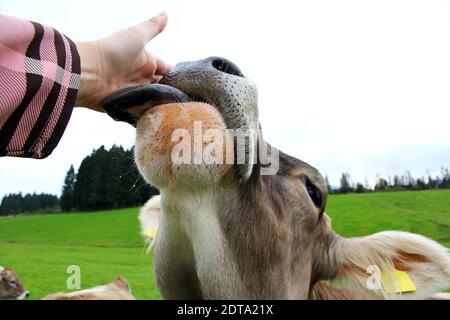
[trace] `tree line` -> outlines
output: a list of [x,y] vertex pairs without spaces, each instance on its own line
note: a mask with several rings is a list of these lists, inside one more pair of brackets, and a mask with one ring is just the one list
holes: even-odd
[[17,194],[9,194],[3,197],[0,206],[0,216],[5,215],[12,215],[22,213],[54,212],[59,210],[59,198],[55,195],[43,193],[39,194],[34,193],[30,194],[22,195],[22,193]]
[[143,205],[150,197],[159,193],[157,189],[151,186],[142,179],[134,162],[133,149],[126,150],[120,146],[114,146],[108,150],[101,146],[83,159],[77,171],[71,165],[65,177],[60,199],[56,195],[42,194],[22,195],[21,193],[6,195],[2,200],[0,207],[0,215],[10,215],[24,213],[85,211],[103,210],[139,206]]
[[[62,211],[66,212],[75,211],[88,211],[141,206],[152,196],[159,193],[157,189],[151,186],[142,179],[134,163],[134,149],[127,150],[120,146],[113,145],[108,151],[104,146],[93,150],[91,154],[85,157],[76,171],[72,164],[65,177],[61,197],[49,194],[9,194],[3,197],[0,207],[0,215],[9,215],[21,213],[51,212]],[[375,186],[371,187],[367,181],[353,183],[348,172],[341,175],[339,187],[332,187],[326,177],[329,194],[349,193],[382,192],[410,190],[443,189],[450,188],[450,176],[449,169],[442,167],[440,175],[414,178],[408,170],[404,174],[390,176],[386,178],[378,177]]]
[[388,178],[378,177],[375,185],[372,189],[367,180],[363,183],[359,182],[353,183],[349,173],[342,173],[340,180],[340,184],[338,188],[331,187],[327,176],[326,181],[329,193],[334,194],[359,193],[374,192],[404,191],[411,190],[450,189],[450,173],[448,168],[442,167],[440,174],[434,177],[430,175],[417,178],[413,177],[409,171],[405,171],[405,173],[400,175],[397,174],[392,176],[388,176]]

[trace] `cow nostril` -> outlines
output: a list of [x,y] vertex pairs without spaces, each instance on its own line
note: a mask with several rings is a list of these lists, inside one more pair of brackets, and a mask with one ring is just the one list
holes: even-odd
[[212,61],[212,66],[216,69],[222,72],[240,77],[244,77],[244,76],[240,70],[236,65],[229,61],[221,58],[217,58]]

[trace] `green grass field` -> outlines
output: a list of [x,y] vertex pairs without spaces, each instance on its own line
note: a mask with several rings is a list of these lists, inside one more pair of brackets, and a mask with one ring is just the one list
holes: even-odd
[[146,255],[143,241],[139,233],[139,227],[137,219],[138,209],[133,208],[103,212],[37,215],[31,216],[9,217],[0,219],[0,264],[4,266],[11,265],[31,292],[30,299],[39,299],[51,293],[66,292],[67,266],[72,265],[78,265],[81,269],[81,285],[83,289],[110,282],[118,275],[122,275],[128,280],[132,287],[134,295],[139,299],[159,299],[160,297],[152,278],[151,256]]
[[[53,214],[0,218],[0,265],[11,265],[20,275],[27,288],[32,292],[31,299],[39,299],[50,293],[66,291],[67,267],[71,265],[79,265],[81,269],[81,284],[83,289],[112,281],[118,275],[123,275],[130,283],[137,299],[159,299],[160,297],[152,278],[151,256],[144,255],[144,243],[140,235],[137,218],[138,208],[89,213]],[[445,246],[450,247],[450,190],[339,195],[329,197],[327,211],[333,221],[334,229],[343,236],[360,236],[384,230],[403,230],[422,234],[438,241]]]

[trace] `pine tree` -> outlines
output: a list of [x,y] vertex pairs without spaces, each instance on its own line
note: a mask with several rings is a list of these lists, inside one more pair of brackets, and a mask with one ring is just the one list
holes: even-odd
[[330,195],[333,191],[331,185],[330,185],[328,176],[326,174],[325,179],[327,187],[327,190]]
[[73,165],[71,165],[67,173],[65,178],[60,201],[60,205],[62,210],[65,211],[71,211],[75,209],[74,194],[74,189],[76,180],[76,176],[75,171]]
[[365,193],[366,191],[366,190],[363,184],[358,182],[356,186],[356,193]]
[[347,193],[352,191],[352,188],[350,182],[350,175],[347,173],[343,173],[340,180],[340,190],[339,188],[340,193]]
[[91,154],[83,159],[81,163],[76,176],[76,180],[74,188],[74,199],[76,206],[77,210],[92,210],[93,208],[92,194],[94,178],[94,174],[92,156]]

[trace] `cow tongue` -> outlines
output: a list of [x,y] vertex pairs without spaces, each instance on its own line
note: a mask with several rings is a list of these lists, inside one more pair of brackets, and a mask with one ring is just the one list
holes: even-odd
[[180,90],[167,85],[159,84],[142,84],[128,87],[121,89],[106,97],[102,103],[102,107],[107,114],[116,121],[124,121],[136,127],[137,121],[142,114],[149,109],[155,106],[163,104],[188,102],[193,101],[189,96]]

